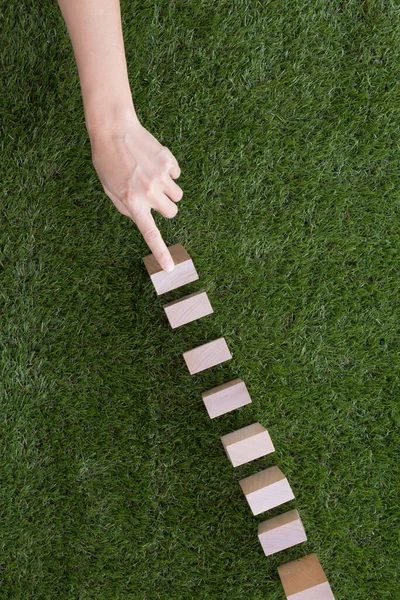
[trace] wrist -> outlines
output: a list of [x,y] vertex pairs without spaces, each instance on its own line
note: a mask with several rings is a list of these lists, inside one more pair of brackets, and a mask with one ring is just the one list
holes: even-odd
[[105,100],[102,98],[92,98],[84,103],[85,121],[88,134],[91,139],[99,134],[110,133],[114,132],[119,129],[124,130],[127,126],[139,123],[130,94],[126,100]]

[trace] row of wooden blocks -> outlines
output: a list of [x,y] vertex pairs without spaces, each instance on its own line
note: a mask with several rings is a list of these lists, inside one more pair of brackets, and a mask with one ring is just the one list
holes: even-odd
[[[286,596],[290,600],[335,600],[319,561],[315,555],[310,555],[296,561],[280,566],[278,570]],[[253,515],[257,515],[294,499],[294,495],[286,477],[276,465],[243,479],[239,483]],[[254,423],[221,437],[221,443],[232,465],[236,467],[274,452],[274,447],[268,431],[259,423]],[[268,556],[303,542],[307,539],[303,525],[297,510],[291,510],[258,524],[258,536],[264,553]],[[158,295],[162,294],[197,280],[198,274],[189,255],[179,243],[169,249],[175,264],[173,272],[163,272],[153,255],[145,257],[144,262]],[[208,414],[212,419],[251,403],[251,399],[245,383],[239,378],[202,393],[202,398]],[[177,328],[214,312],[206,292],[201,291],[164,305],[164,310],[172,328]],[[195,374],[231,359],[231,353],[223,337],[183,353],[183,357],[190,373]]]

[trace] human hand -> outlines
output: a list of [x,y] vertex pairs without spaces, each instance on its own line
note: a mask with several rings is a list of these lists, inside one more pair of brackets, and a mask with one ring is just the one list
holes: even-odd
[[173,218],[178,212],[176,203],[181,200],[183,193],[180,187],[173,181],[180,176],[180,169],[176,159],[167,147],[161,145],[153,135],[142,126],[136,116],[128,115],[116,124],[96,127],[89,132],[91,142],[93,163],[104,190],[119,211],[134,221],[161,267],[167,271],[172,271],[175,265],[150,211],[154,209],[166,218]]

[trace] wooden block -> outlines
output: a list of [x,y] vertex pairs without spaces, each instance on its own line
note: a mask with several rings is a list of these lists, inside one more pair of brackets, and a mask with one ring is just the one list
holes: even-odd
[[272,467],[257,473],[244,479],[239,482],[253,515],[257,515],[291,500],[295,498],[288,481],[282,472],[276,465]]
[[167,272],[162,269],[155,258],[153,254],[144,257],[143,261],[154,285],[157,295],[160,295],[199,279],[198,275],[194,266],[193,262],[188,254],[181,244],[175,244],[169,248],[175,267],[173,271]]
[[169,303],[164,306],[165,313],[172,328],[176,328],[212,313],[214,313],[206,292],[197,292],[175,301]]
[[215,340],[193,349],[184,353],[183,356],[189,370],[192,375],[231,359],[232,357],[224,338],[219,338]]
[[304,528],[297,510],[291,510],[259,524],[258,531],[258,536],[266,557],[270,555],[303,542],[307,539]]
[[221,440],[227,455],[234,467],[239,466],[255,459],[271,453],[275,450],[268,432],[260,423],[255,423],[221,437]]
[[245,383],[240,379],[236,379],[234,380],[214,388],[206,392],[202,393],[202,398],[211,419],[221,415],[236,409],[252,402]]
[[315,553],[299,559],[285,564],[278,567],[278,571],[286,596],[288,600],[335,600],[333,593],[318,559]]

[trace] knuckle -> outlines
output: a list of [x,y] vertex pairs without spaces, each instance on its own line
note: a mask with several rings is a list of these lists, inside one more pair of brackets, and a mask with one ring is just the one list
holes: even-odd
[[147,197],[152,198],[154,197],[155,183],[153,180],[149,180],[146,184],[144,190],[145,188],[145,193]]
[[146,196],[152,196],[154,189],[154,182],[151,178],[147,177],[143,179],[142,184],[142,190]]
[[126,202],[129,198],[130,193],[129,185],[125,183],[118,185],[117,193],[117,197],[123,202]]
[[160,152],[159,157],[161,165],[165,168],[169,167],[172,163],[172,155],[169,149],[165,146],[164,145],[162,149]]
[[131,199],[128,203],[129,210],[134,220],[138,218],[140,216],[142,209],[141,205],[133,199]]
[[159,234],[157,229],[153,227],[146,229],[143,233],[143,237],[146,242],[146,243],[150,244],[158,239]]
[[152,193],[153,188],[153,181],[151,177],[145,172],[142,169],[138,168],[135,173],[134,183],[136,188],[140,190],[147,195]]
[[162,146],[162,148],[160,152],[160,155],[164,156],[168,158],[171,157],[171,152],[167,146]]

